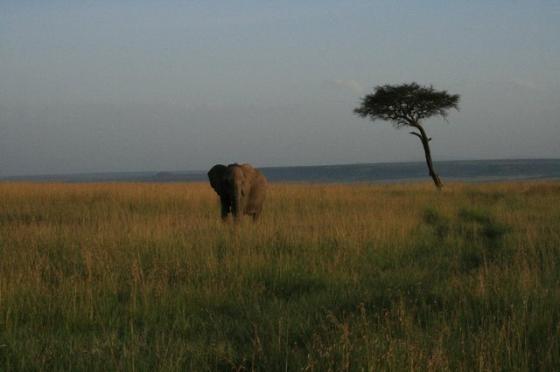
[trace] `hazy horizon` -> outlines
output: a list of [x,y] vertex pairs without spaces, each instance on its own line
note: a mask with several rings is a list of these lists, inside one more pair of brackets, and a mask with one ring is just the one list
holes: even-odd
[[90,1],[0,1],[0,173],[2,177],[24,175],[152,171],[205,170],[215,163],[248,162],[258,167],[423,161],[423,153],[418,139],[383,122],[372,123],[354,116],[352,110],[375,85],[415,81],[461,95],[460,112],[451,112],[447,122],[437,119],[425,122],[435,161],[493,159],[560,158],[560,47],[556,39],[560,32],[560,4],[551,1],[517,2],[502,1],[453,4],[441,1],[412,2],[314,1],[281,3],[208,1],[204,2]]
[[[69,181],[77,181],[82,177],[94,176],[93,181],[106,179],[110,181],[127,180],[133,181],[135,176],[141,177],[143,181],[150,179],[155,181],[166,180],[166,176],[177,176],[172,181],[187,181],[191,179],[182,179],[180,175],[203,175],[202,179],[206,179],[207,168],[202,169],[155,169],[135,170],[80,172],[32,174],[0,175],[0,180],[55,180],[61,177],[69,177]],[[477,174],[486,172],[485,167],[490,165],[501,173],[507,173],[507,177],[498,176],[494,179],[506,180],[511,178],[509,167],[518,167],[529,161],[534,165],[543,166],[538,163],[560,162],[560,158],[525,158],[521,159],[511,158],[503,159],[441,159],[434,161],[439,171],[449,168],[450,164],[468,164],[476,168],[477,175],[467,174],[462,175],[465,180],[475,180],[481,177]],[[322,168],[343,168],[390,166],[394,167],[401,164],[407,166],[418,165],[422,173],[422,178],[427,178],[425,160],[413,160],[411,161],[343,163],[316,164],[260,166],[260,170],[283,170],[303,168],[316,170]],[[557,166],[554,166],[554,171],[536,172],[539,179],[556,179]],[[520,179],[534,179],[531,175],[520,175]],[[333,178],[344,177],[333,174]],[[95,178],[95,176],[102,177],[106,176],[109,178]],[[384,179],[383,172],[380,176]],[[408,173],[404,169],[403,174]]]

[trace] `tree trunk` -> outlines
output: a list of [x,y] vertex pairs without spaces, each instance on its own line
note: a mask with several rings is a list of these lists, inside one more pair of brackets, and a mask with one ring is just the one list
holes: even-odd
[[420,134],[414,133],[413,134],[417,135],[420,139],[422,143],[425,154],[426,162],[428,167],[429,173],[436,187],[440,190],[443,186],[443,185],[439,177],[435,171],[432,162],[431,153],[429,145],[430,138],[427,137],[426,133],[421,125],[418,124],[413,126],[419,130]]

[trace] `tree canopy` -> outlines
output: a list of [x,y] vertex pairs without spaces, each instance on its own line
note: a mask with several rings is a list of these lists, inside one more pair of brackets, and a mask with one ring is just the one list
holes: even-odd
[[369,117],[372,121],[379,120],[383,120],[390,121],[395,127],[410,126],[415,126],[419,124],[421,120],[434,116],[440,116],[444,118],[447,116],[447,111],[451,109],[458,109],[459,95],[450,95],[445,90],[439,91],[435,90],[432,86],[425,87],[421,86],[416,83],[409,83],[400,85],[384,85],[376,87],[373,94],[369,94],[363,97],[361,105],[354,110],[356,114],[362,117]]

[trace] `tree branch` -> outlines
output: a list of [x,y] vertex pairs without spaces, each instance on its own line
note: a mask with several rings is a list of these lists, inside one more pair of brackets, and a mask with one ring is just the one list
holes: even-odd
[[[423,140],[422,136],[421,135],[421,134],[414,132],[408,132],[411,134],[416,136],[421,140]],[[433,139],[431,137],[426,139],[428,140],[427,141],[429,142]]]
[[422,142],[422,136],[418,133],[411,131],[413,132],[408,132],[411,134],[417,136]]

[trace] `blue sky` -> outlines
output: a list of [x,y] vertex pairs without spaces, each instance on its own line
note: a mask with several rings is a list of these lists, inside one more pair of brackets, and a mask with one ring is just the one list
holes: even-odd
[[244,1],[0,1],[0,175],[110,171],[205,169],[218,162],[249,162],[262,166],[423,160],[419,140],[382,122],[370,123],[351,114],[362,96],[379,84],[415,81],[462,95],[461,110],[450,115],[448,124],[438,119],[426,121],[435,159],[462,159],[560,157],[560,42],[560,1],[288,1],[282,2]]

